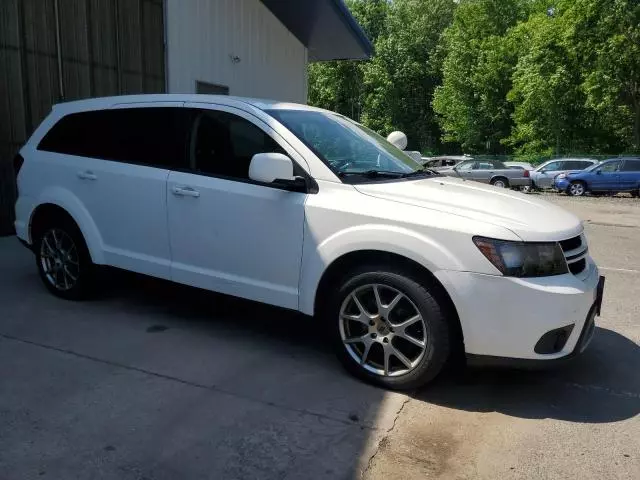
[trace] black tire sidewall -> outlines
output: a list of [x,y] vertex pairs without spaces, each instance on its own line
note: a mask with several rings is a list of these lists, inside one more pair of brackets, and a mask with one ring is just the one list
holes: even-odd
[[[49,291],[55,295],[62,298],[72,300],[82,300],[88,297],[92,290],[95,273],[95,267],[92,261],[82,233],[73,221],[64,217],[59,217],[51,220],[39,227],[37,232],[34,232],[34,250],[35,258],[39,274],[41,279]],[[70,289],[65,291],[55,288],[47,278],[42,266],[41,257],[41,247],[42,239],[47,232],[53,228],[60,229],[70,236],[78,250],[79,258],[79,275],[75,285]]]
[[[331,296],[323,312],[323,320],[328,328],[333,347],[337,356],[345,368],[355,376],[371,383],[392,389],[401,390],[415,389],[427,383],[436,377],[447,361],[451,348],[451,334],[445,309],[432,288],[423,285],[406,272],[386,267],[369,266],[356,269],[344,277],[339,287]],[[339,311],[344,300],[354,289],[367,284],[379,284],[391,286],[406,295],[416,306],[425,321],[427,340],[426,351],[420,363],[409,373],[395,377],[384,377],[368,371],[360,366],[348,353],[342,341],[339,329]]]

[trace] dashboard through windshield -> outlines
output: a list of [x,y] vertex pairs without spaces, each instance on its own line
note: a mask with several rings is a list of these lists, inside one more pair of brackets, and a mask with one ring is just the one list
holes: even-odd
[[406,178],[423,171],[423,166],[401,151],[381,136],[369,129],[341,115],[318,111],[274,109],[266,111],[290,130],[345,182],[351,183],[399,178]]

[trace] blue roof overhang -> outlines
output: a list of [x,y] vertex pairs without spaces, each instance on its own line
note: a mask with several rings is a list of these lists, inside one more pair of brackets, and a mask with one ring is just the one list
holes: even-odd
[[342,0],[261,0],[264,5],[274,14],[297,39],[307,47],[309,61],[320,61],[346,59],[367,59],[373,54],[373,46]]

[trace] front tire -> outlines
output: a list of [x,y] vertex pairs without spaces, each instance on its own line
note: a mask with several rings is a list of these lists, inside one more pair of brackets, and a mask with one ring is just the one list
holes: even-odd
[[573,181],[575,182],[571,182],[571,183],[567,189],[567,194],[571,196],[584,196],[586,193],[586,186],[583,182],[577,181]]
[[450,355],[452,336],[444,303],[440,300],[436,289],[421,282],[410,273],[394,267],[372,264],[357,269],[343,279],[338,289],[331,297],[323,316],[330,328],[336,354],[345,368],[355,376],[368,382],[392,389],[401,390],[414,389],[428,383],[439,374]]
[[71,300],[81,300],[87,298],[91,292],[94,284],[95,274],[95,266],[92,261],[82,234],[76,224],[71,219],[64,216],[57,216],[48,220],[46,224],[38,225],[34,233],[34,251],[40,278],[50,292],[59,297]]

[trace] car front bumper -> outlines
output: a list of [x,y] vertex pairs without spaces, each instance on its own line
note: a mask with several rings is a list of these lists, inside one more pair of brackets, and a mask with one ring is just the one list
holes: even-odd
[[565,178],[561,179],[556,179],[554,182],[553,186],[558,190],[562,191],[566,191],[569,186],[570,182]]
[[[567,274],[549,277],[533,278],[518,278],[488,275],[468,272],[440,271],[436,275],[449,293],[458,312],[463,333],[466,354],[473,357],[491,357],[506,361],[512,359],[537,361],[544,360],[556,360],[571,356],[585,349],[591,338],[594,329],[590,324],[599,311],[599,303],[602,297],[599,272],[592,260],[588,257],[587,268],[579,275]],[[560,337],[555,344],[557,348],[540,348],[540,344],[545,343],[543,337],[553,335],[555,331],[565,331],[564,337]],[[537,353],[541,351],[552,353]]]

